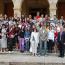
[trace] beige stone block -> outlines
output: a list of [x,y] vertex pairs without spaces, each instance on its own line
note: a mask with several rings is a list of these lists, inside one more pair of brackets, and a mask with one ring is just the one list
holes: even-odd
[[9,63],[5,62],[0,62],[0,65],[9,65]]

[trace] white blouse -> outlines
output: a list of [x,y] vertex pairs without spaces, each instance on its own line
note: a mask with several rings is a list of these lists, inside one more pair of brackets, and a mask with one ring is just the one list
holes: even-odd
[[48,34],[48,39],[55,41],[54,40],[54,32],[53,31],[49,31]]
[[[30,42],[40,43],[39,42],[39,32],[32,32],[31,35]],[[34,37],[34,41],[33,39]]]

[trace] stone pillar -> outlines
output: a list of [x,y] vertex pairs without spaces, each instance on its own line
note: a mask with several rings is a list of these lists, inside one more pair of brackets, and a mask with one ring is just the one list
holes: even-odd
[[21,17],[21,7],[23,0],[12,0],[14,5],[14,9],[13,7],[14,11],[14,17],[17,16],[17,17]]
[[56,5],[58,1],[59,0],[48,0],[49,4],[49,5],[50,17],[52,17],[52,16],[56,15],[57,8]]

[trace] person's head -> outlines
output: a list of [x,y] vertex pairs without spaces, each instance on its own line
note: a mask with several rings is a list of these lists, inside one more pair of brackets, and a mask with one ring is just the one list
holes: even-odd
[[56,27],[55,25],[54,30],[57,31],[57,26]]
[[34,28],[33,30],[34,32],[38,32],[37,28]]
[[22,18],[26,17],[22,14],[21,17]]
[[12,17],[9,17],[9,20],[12,20]]
[[29,21],[29,18],[27,16],[26,20]]
[[4,15],[0,14],[0,20],[3,20],[3,16]]
[[63,31],[65,31],[65,24],[63,27]]
[[36,20],[36,17],[34,15],[34,20]]
[[37,16],[40,16],[39,10],[37,13]]
[[4,18],[7,19],[7,15],[5,13]]
[[58,22],[57,25],[60,25],[60,22]]
[[37,26],[33,25],[32,28],[33,29]]
[[61,19],[63,19],[63,16],[61,16]]
[[17,17],[17,21],[20,21],[20,19],[21,18]]
[[42,13],[41,15],[42,19],[44,16]]
[[25,22],[25,19],[22,19],[22,22]]
[[36,26],[34,24],[32,27],[33,32],[36,28]]
[[40,22],[40,27],[42,27],[44,25],[43,22]]
[[45,18],[48,18],[48,15],[46,13]]
[[33,18],[32,17],[32,15],[29,15],[29,19]]
[[5,28],[5,24],[2,24],[2,28]]
[[15,25],[12,25],[12,28],[15,28]]
[[49,30],[52,30],[52,26],[51,27],[50,25]]
[[40,25],[41,28],[44,29],[46,28],[46,24],[41,22]]

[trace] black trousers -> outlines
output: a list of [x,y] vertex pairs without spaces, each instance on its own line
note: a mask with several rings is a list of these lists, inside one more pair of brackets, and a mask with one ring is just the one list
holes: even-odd
[[48,52],[52,52],[52,48],[54,44],[53,40],[50,40],[47,42]]
[[8,38],[8,51],[13,51],[13,46],[15,45],[15,41],[14,38]]
[[60,52],[60,56],[63,57],[64,57],[64,51],[65,53],[64,49],[65,51],[65,45],[62,43],[60,43],[60,49],[59,47]]

